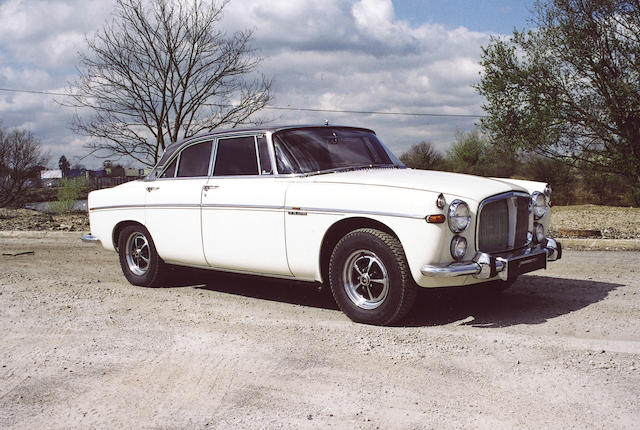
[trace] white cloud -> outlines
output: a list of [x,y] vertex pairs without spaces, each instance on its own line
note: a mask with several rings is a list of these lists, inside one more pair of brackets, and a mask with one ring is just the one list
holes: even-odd
[[[233,0],[225,9],[223,25],[230,32],[249,28],[254,31],[254,45],[264,59],[260,70],[275,79],[273,105],[309,108],[368,111],[481,114],[481,99],[469,85],[478,81],[480,46],[488,44],[488,34],[428,23],[417,26],[395,18],[392,0]],[[0,7],[0,87],[53,90],[72,80],[77,51],[84,48],[84,35],[93,33],[109,19],[113,10],[113,1],[57,0],[7,0]],[[373,128],[397,153],[424,139],[430,139],[443,150],[452,140],[456,128],[469,129],[474,119],[435,117],[363,115],[358,114],[269,111],[264,116],[273,115],[278,122],[317,123],[324,120]],[[78,145],[85,140],[72,135],[66,127],[72,113],[57,105],[48,97],[33,95],[26,97],[0,92],[0,116],[6,125],[32,124],[48,146],[64,152],[63,142],[68,142],[68,151],[79,152]]]

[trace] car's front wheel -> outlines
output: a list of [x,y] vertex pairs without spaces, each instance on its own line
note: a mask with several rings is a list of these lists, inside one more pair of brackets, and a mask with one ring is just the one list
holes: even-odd
[[124,275],[131,284],[139,286],[145,286],[149,287],[158,286],[162,279],[164,274],[166,265],[158,255],[154,244],[150,234],[142,225],[131,225],[124,228],[119,236],[118,247],[120,264]]
[[380,325],[389,325],[399,320],[407,314],[414,302],[417,288],[411,276],[404,252],[398,239],[387,233],[374,229],[358,229],[347,234],[336,245],[331,256],[329,268],[329,280],[333,296],[340,308],[348,317],[357,322]]

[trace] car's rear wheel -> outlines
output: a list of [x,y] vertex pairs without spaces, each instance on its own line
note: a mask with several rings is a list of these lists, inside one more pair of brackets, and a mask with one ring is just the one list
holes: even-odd
[[166,266],[158,254],[152,239],[148,231],[142,225],[131,225],[124,228],[119,236],[118,247],[120,264],[124,275],[130,283],[134,285],[151,287],[156,286],[162,281]]
[[415,299],[417,287],[411,276],[404,252],[398,239],[387,233],[374,229],[358,229],[347,234],[335,246],[329,263],[329,280],[333,296],[342,311],[354,321],[369,324],[388,325],[398,321],[408,313]]

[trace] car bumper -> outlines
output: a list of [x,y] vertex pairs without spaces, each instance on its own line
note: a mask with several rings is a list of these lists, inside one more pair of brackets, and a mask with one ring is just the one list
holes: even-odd
[[86,234],[81,237],[82,242],[87,243],[100,244],[100,240],[95,236],[94,236],[90,233]]
[[513,279],[521,274],[547,267],[545,262],[559,260],[562,256],[562,248],[560,243],[551,238],[547,238],[544,243],[529,246],[525,248],[508,253],[500,254],[490,254],[478,252],[471,261],[460,262],[442,265],[425,265],[421,267],[421,274],[427,277],[448,278],[470,275],[478,279],[489,279],[498,276],[503,280]]

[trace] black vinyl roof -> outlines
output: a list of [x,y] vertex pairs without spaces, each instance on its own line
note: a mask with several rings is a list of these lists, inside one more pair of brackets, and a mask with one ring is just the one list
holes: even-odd
[[350,126],[325,124],[317,124],[313,125],[276,125],[264,126],[246,127],[226,129],[217,130],[192,136],[171,144],[167,146],[159,162],[165,161],[171,154],[184,145],[194,140],[209,137],[214,137],[222,135],[227,135],[266,132],[276,132],[282,130],[308,128],[321,128],[325,127],[336,128],[348,128],[364,130],[376,134],[373,130],[367,128]]

